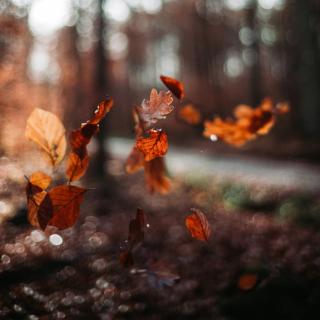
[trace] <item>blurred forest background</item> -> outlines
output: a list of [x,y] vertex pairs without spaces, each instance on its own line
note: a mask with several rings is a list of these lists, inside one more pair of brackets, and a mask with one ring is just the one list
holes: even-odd
[[[231,116],[233,108],[238,104],[245,103],[255,106],[267,95],[278,101],[288,100],[293,110],[269,135],[251,143],[240,151],[264,155],[306,159],[315,161],[319,160],[320,114],[320,3],[316,0],[303,1],[295,0],[102,0],[0,0],[0,105],[1,111],[0,154],[16,155],[21,153],[26,145],[23,135],[26,118],[36,106],[58,113],[70,131],[87,119],[89,113],[106,94],[110,94],[116,100],[116,109],[105,122],[109,136],[133,137],[131,107],[149,95],[151,87],[164,88],[158,80],[161,73],[184,81],[188,97],[200,110],[206,119],[214,115]],[[170,118],[166,125],[172,142],[189,146],[204,143],[200,128],[191,128]],[[214,144],[215,151],[232,152],[230,147]]]

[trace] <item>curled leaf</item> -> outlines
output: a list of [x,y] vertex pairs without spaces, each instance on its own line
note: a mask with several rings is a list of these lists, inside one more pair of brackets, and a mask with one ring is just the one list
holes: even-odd
[[191,104],[187,104],[180,109],[178,114],[180,119],[191,125],[196,125],[200,123],[201,121],[201,115],[198,109]]
[[145,123],[147,127],[161,119],[165,119],[166,117],[174,108],[172,104],[173,100],[171,93],[162,91],[158,93],[156,89],[152,89],[150,95],[150,100],[143,100],[143,101],[140,107],[137,107],[138,114],[141,119]]
[[164,158],[156,158],[150,161],[145,161],[144,167],[145,173],[145,181],[150,193],[157,192],[164,194],[168,193],[171,187],[171,181],[166,175],[166,169],[165,165]]
[[193,238],[197,238],[195,239],[209,242],[208,241],[211,235],[211,228],[209,223],[205,215],[201,210],[192,208],[191,210],[193,213],[187,216],[185,220],[185,224],[187,228],[190,232]]
[[86,172],[89,165],[89,157],[87,153],[86,149],[85,147],[83,152],[79,152],[80,148],[79,150],[70,152],[67,163],[66,174],[66,175],[69,179],[70,182],[76,180],[80,179],[85,173]]
[[53,166],[57,165],[64,157],[66,149],[65,129],[63,125],[57,116],[50,112],[37,108],[31,113],[28,119],[26,128],[25,133],[26,138],[36,143],[41,149],[49,159]]
[[167,135],[164,131],[160,130],[149,129],[148,133],[148,137],[141,137],[137,139],[136,144],[136,148],[143,153],[145,161],[149,161],[158,157],[161,157],[165,155],[168,149],[168,142]]
[[180,100],[184,98],[184,87],[183,83],[173,78],[166,76],[161,75],[160,78],[161,80],[170,91]]
[[113,105],[113,101],[111,97],[107,97],[104,101],[100,102],[94,114],[86,123],[82,124],[80,128],[76,130],[72,131],[70,138],[70,142],[72,149],[69,155],[67,163],[66,171],[66,175],[69,179],[70,182],[76,180],[80,179],[85,173],[89,165],[89,157],[87,153],[87,146],[91,140],[94,135],[98,132],[99,128],[99,124],[111,109]]

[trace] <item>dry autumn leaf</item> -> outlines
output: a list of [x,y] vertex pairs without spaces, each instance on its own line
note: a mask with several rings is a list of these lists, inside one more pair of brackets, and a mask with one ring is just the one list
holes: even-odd
[[187,216],[185,220],[185,224],[187,228],[190,232],[193,238],[197,238],[195,239],[209,242],[208,241],[211,235],[211,228],[209,223],[205,215],[201,210],[192,208],[191,210],[193,213]]
[[27,121],[25,133],[26,138],[36,143],[44,152],[50,161],[53,166],[57,165],[64,157],[66,149],[65,129],[58,117],[50,112],[37,108],[32,112]]
[[144,165],[145,175],[145,181],[150,193],[157,192],[161,193],[159,194],[164,194],[168,193],[171,187],[171,180],[165,175],[166,171],[165,165],[164,158],[156,158],[150,161],[146,161]]
[[258,280],[258,276],[256,274],[252,273],[247,273],[240,276],[237,283],[237,287],[242,290],[247,291],[253,289],[256,285]]
[[[69,185],[60,185],[50,190],[47,195],[50,199],[53,208],[51,218],[48,223],[48,225],[54,226],[60,229],[65,229],[73,226],[78,218],[80,210],[80,205],[83,199],[84,193],[88,190],[83,188],[75,186]],[[43,205],[41,203],[40,207]]]
[[148,127],[156,122],[161,119],[165,119],[166,117],[174,108],[172,104],[173,100],[171,93],[169,92],[160,91],[159,94],[156,89],[152,89],[150,95],[150,100],[144,99],[141,105],[137,109],[139,116],[144,123]]
[[84,154],[82,155],[77,152],[74,151],[70,152],[67,163],[66,174],[66,175],[69,179],[69,181],[72,181],[80,179],[85,173],[86,172],[89,165],[89,158],[90,160],[85,148]]
[[134,263],[132,252],[138,245],[142,243],[144,239],[145,215],[143,210],[139,208],[138,208],[136,213],[136,217],[130,221],[129,226],[128,245],[128,249],[120,254],[119,259],[121,264],[125,267],[131,267]]
[[201,121],[201,115],[198,109],[191,104],[187,104],[180,109],[178,114],[179,118],[183,120],[187,123],[191,125],[196,125],[200,123]]
[[70,182],[80,179],[85,173],[89,165],[89,158],[86,148],[90,141],[93,136],[98,132],[99,128],[99,124],[105,116],[111,109],[113,105],[113,100],[109,96],[106,100],[100,102],[93,116],[85,123],[81,125],[80,129],[72,131],[71,135],[70,142],[72,149],[69,155],[66,168],[66,175],[69,179]]
[[161,75],[160,78],[161,80],[170,91],[180,100],[182,100],[183,99],[185,94],[184,91],[184,87],[183,83],[173,78],[166,76]]
[[[50,218],[51,206],[50,199],[46,198],[47,192],[43,191],[50,185],[51,181],[51,177],[40,171],[32,174],[28,180],[26,189],[28,214],[28,219],[31,225],[45,229],[46,226]],[[49,212],[49,215],[46,213]],[[42,205],[40,209],[41,203]]]
[[140,169],[144,167],[144,162],[145,162],[143,153],[140,151],[135,147],[134,146],[126,161],[125,166],[125,171],[130,174],[134,173]]
[[247,141],[255,139],[259,135],[266,135],[274,125],[275,121],[275,116],[278,114],[283,114],[289,111],[288,105],[284,104],[274,108],[272,100],[267,98],[263,100],[260,106],[254,109],[246,105],[240,105],[235,108],[234,112],[235,120],[223,120],[218,117],[212,120],[213,121],[206,120],[204,124],[205,128],[203,134],[206,137],[216,136],[227,143],[239,147],[246,143]]
[[168,142],[167,135],[164,131],[160,130],[151,129],[146,133],[148,133],[148,137],[141,137],[136,140],[136,148],[143,153],[145,161],[149,161],[158,157],[161,157],[165,155],[168,149]]

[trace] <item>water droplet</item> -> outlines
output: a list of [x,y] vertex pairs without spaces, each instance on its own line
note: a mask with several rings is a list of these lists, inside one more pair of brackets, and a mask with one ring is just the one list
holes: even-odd
[[1,262],[5,265],[6,265],[10,264],[11,260],[9,256],[5,254],[4,253],[1,257]]
[[218,137],[216,135],[212,134],[211,136],[210,134],[210,140],[214,142],[218,140]]

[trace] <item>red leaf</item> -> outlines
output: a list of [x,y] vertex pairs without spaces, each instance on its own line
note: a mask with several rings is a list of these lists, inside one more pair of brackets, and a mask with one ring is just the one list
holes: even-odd
[[75,152],[76,151],[72,151],[69,155],[67,163],[66,174],[66,175],[69,179],[70,182],[76,180],[80,179],[85,173],[86,172],[89,165],[89,157],[87,153],[85,146],[84,149],[79,149]]
[[252,273],[246,273],[242,275],[241,275],[238,280],[237,287],[242,290],[247,291],[253,289],[256,285],[258,280],[258,276],[256,274]]
[[149,161],[158,157],[161,157],[165,155],[168,149],[168,142],[167,135],[164,131],[152,129],[148,131],[149,136],[145,138],[143,137],[137,139],[136,144],[137,149],[141,151],[144,155],[145,161]]
[[187,228],[190,232],[193,238],[197,238],[195,239],[209,242],[208,241],[211,235],[211,228],[209,223],[204,213],[198,209],[190,209],[193,213],[186,217],[185,222]]
[[184,91],[184,87],[183,83],[173,78],[166,76],[161,75],[160,78],[165,85],[179,100],[183,99],[185,94]]
[[83,199],[84,193],[88,190],[77,186],[65,185],[61,185],[52,189],[48,192],[53,208],[52,218],[50,220],[48,224],[49,225],[55,226],[60,229],[65,229],[73,226],[78,218],[80,209],[80,205]]

